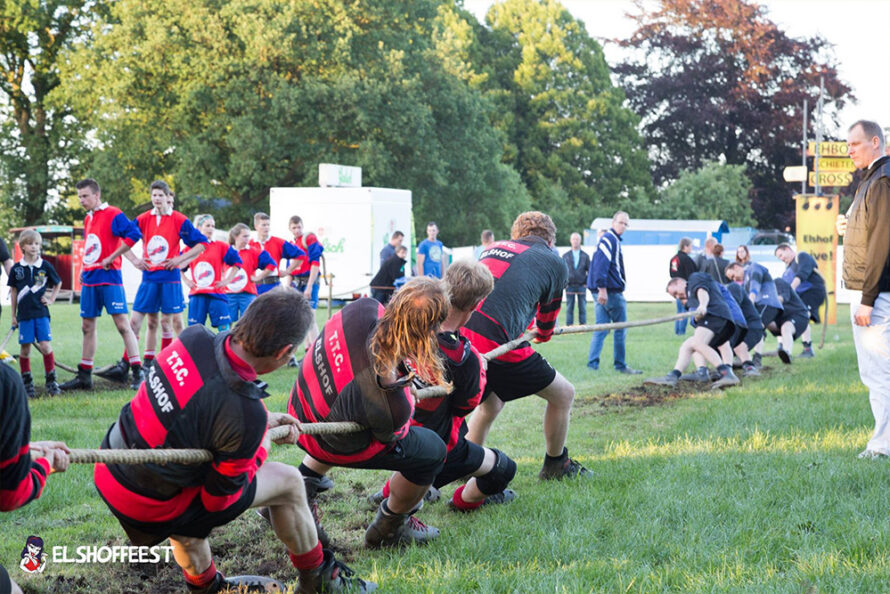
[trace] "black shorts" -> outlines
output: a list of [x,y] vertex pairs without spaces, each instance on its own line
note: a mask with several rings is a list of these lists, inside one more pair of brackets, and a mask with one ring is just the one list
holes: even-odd
[[463,477],[470,475],[481,467],[484,460],[485,452],[484,448],[465,439],[464,435],[466,432],[464,424],[457,442],[453,448],[448,452],[444,467],[434,481],[433,486],[440,488]]
[[5,568],[0,564],[0,594],[9,594],[11,591],[11,580]]
[[763,338],[764,332],[762,328],[751,329],[750,326],[744,338],[744,342],[747,347],[749,351],[754,349],[760,342]]
[[119,514],[109,506],[134,546],[153,546],[162,542],[171,536],[183,536],[203,539],[208,537],[213,528],[228,524],[242,514],[252,503],[255,497],[256,489],[256,479],[254,479],[246,489],[242,496],[236,503],[220,512],[210,512],[202,505],[200,496],[196,496],[192,503],[181,516],[165,522],[140,522]]
[[785,316],[781,316],[776,319],[776,331],[771,331],[773,335],[778,336],[781,334],[781,328],[785,322],[791,322],[794,327],[793,339],[797,339],[806,330],[809,324],[809,318],[802,314],[795,315],[786,317]]
[[400,472],[409,481],[417,485],[430,485],[441,472],[445,462],[446,452],[446,446],[438,434],[427,428],[416,426],[412,426],[405,437],[395,442],[391,448],[363,461],[335,465],[353,468],[382,469]]
[[798,294],[801,299],[808,308],[809,310],[809,319],[815,323],[820,323],[819,309],[825,301],[825,292],[811,289]]
[[743,342],[748,333],[748,329],[744,327],[736,325],[732,336],[730,339],[730,345],[733,349]]
[[483,401],[493,392],[504,402],[515,400],[529,395],[536,394],[551,384],[556,376],[556,370],[539,353],[535,352],[521,362],[503,362],[495,360],[489,362],[487,372],[487,381],[483,396]]
[[761,314],[761,318],[764,328],[768,328],[769,324],[776,320],[777,317],[782,314],[783,310],[767,305],[757,309],[759,309]]
[[714,335],[709,344],[715,351],[720,346],[730,340],[735,330],[735,325],[729,320],[708,314],[700,321],[696,323],[697,327],[701,327],[706,328],[712,331]]

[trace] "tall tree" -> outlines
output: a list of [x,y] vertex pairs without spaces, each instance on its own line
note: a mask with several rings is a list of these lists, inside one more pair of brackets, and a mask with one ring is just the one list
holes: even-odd
[[751,204],[749,195],[752,185],[746,174],[744,165],[728,165],[711,162],[706,164],[698,170],[681,172],[678,178],[660,192],[660,200],[654,216],[658,218],[726,220],[730,226],[747,226],[753,223]]
[[721,159],[730,164],[744,164],[753,183],[752,204],[759,225],[783,227],[793,220],[792,187],[782,181],[782,168],[799,163],[801,111],[805,97],[813,105],[818,95],[820,75],[825,79],[828,115],[833,118],[851,96],[850,88],[839,80],[829,44],[822,37],[791,38],[771,21],[764,6],[742,0],[661,0],[653,10],[645,9],[652,4],[637,1],[637,31],[622,45],[633,50],[629,59],[615,68],[633,110],[643,115],[642,130],[652,158],[654,180],[657,185],[676,178],[680,171],[697,169],[709,161]]
[[0,0],[0,195],[13,221],[4,218],[4,222],[28,225],[44,221],[47,203],[68,171],[69,166],[76,161],[81,149],[80,133],[66,105],[53,100],[53,94],[60,84],[58,61],[61,53],[86,32],[91,20],[102,10],[103,4],[94,0]]
[[507,0],[493,4],[486,17],[487,28],[478,32],[483,47],[476,70],[488,75],[482,86],[497,106],[495,123],[507,136],[506,161],[518,171],[532,195],[533,205],[550,213],[556,221],[563,241],[574,231],[587,227],[595,216],[623,207],[633,211],[635,203],[648,202],[652,189],[648,173],[648,163],[637,128],[639,118],[623,105],[625,98],[622,90],[613,86],[601,45],[588,35],[582,22],[576,20],[557,0]]

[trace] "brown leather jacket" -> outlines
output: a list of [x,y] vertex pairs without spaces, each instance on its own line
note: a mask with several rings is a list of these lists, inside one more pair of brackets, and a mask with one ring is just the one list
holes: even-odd
[[877,160],[866,172],[858,187],[848,215],[847,227],[844,239],[843,279],[847,288],[862,291],[862,305],[873,306],[879,293],[890,291],[890,157],[885,156]]

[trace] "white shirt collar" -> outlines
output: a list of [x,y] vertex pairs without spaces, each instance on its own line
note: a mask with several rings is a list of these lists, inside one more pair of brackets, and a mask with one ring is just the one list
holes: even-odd
[[879,160],[885,156],[887,156],[882,154],[872,161],[866,169],[866,171],[870,170],[873,165]]
[[29,267],[40,268],[42,265],[43,261],[41,257],[38,257],[38,258],[34,263],[30,264],[25,261],[23,256],[23,258],[17,263],[23,266]]
[[101,202],[95,209],[91,210],[88,214],[92,215],[96,212],[106,209],[110,205],[106,202]]
[[172,214],[171,212],[161,212],[157,207],[153,207],[151,211],[150,211],[152,215],[161,216],[166,216]]

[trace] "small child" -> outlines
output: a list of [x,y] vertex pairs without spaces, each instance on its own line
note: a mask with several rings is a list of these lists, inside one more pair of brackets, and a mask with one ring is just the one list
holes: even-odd
[[[36,341],[43,354],[46,388],[47,394],[54,395],[61,393],[56,379],[54,357],[51,344],[50,314],[47,306],[54,302],[61,287],[61,280],[53,266],[41,258],[42,237],[37,231],[27,230],[20,235],[19,244],[23,254],[22,260],[16,263],[10,271],[8,284],[11,288],[10,299],[15,305],[11,321],[12,327],[18,326],[20,350],[20,365],[27,396],[32,397],[36,394],[30,367],[30,352],[32,343]],[[52,290],[47,294],[47,287]]]

